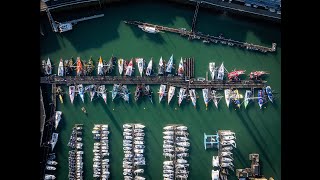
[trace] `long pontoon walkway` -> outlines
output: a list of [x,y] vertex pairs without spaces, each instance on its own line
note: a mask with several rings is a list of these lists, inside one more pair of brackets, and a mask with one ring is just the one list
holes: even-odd
[[218,80],[210,81],[198,81],[194,79],[191,79],[187,81],[183,78],[176,76],[171,77],[161,76],[141,77],[137,76],[137,77],[113,76],[67,76],[63,77],[55,76],[48,77],[40,77],[40,83],[47,84],[64,84],[66,85],[79,84],[136,84],[169,84],[178,87],[201,88],[212,88],[216,89],[235,88],[262,88],[266,86],[266,81],[252,80],[230,81],[222,81]]

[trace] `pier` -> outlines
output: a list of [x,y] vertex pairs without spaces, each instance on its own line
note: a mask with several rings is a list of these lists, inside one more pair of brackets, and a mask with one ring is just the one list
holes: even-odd
[[124,21],[124,23],[137,26],[145,26],[154,28],[160,31],[166,32],[170,32],[174,33],[179,34],[182,36],[188,36],[190,40],[191,39],[197,39],[201,40],[206,43],[220,43],[225,45],[234,46],[238,46],[238,47],[261,52],[265,53],[268,52],[275,52],[276,50],[276,43],[272,43],[272,47],[267,47],[250,43],[246,42],[236,41],[238,40],[231,40],[233,39],[223,37],[222,35],[218,36],[209,35],[209,34],[206,35],[200,32],[197,32],[189,31],[184,28],[176,29],[178,28],[172,28],[164,26],[147,23],[138,21]]
[[138,77],[115,76],[66,76],[62,77],[56,76],[52,76],[48,77],[40,77],[40,83],[47,84],[59,84],[63,85],[86,84],[98,84],[96,85],[105,84],[126,84],[131,85],[142,84],[157,85],[164,84],[168,84],[172,85],[176,87],[185,87],[199,89],[208,88],[219,89],[217,90],[229,88],[231,89],[235,88],[237,89],[246,88],[250,89],[253,88],[262,88],[266,87],[266,81],[254,80],[227,81],[216,80],[206,81],[198,81],[194,79],[186,80],[184,78],[176,76],[171,77],[163,76],[152,76],[148,77],[144,76],[143,77],[137,76]]

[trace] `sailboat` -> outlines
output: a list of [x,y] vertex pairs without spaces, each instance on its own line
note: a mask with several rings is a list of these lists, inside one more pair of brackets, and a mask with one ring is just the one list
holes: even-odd
[[233,100],[235,104],[239,109],[241,104],[240,101],[240,95],[238,91],[238,89],[234,89],[236,90],[233,90],[234,97]]
[[123,69],[124,60],[121,58],[119,59],[118,60],[118,66],[119,74],[122,75]]
[[107,95],[105,87],[105,85],[100,85],[98,88],[98,94],[100,97],[101,95],[105,103],[107,103]]
[[172,54],[168,62],[166,67],[166,71],[167,73],[171,73],[173,65],[173,54]]
[[267,94],[268,98],[272,104],[273,102],[273,96],[272,91],[270,86],[266,86],[266,89],[265,90]]
[[159,61],[158,70],[158,75],[163,75],[164,73],[164,63],[162,57],[162,55]]
[[50,141],[51,147],[53,152],[53,150],[57,142],[58,138],[58,133],[52,133],[52,137]]
[[82,63],[79,56],[78,58],[77,56],[77,60],[76,71],[78,76],[82,75],[83,68]]
[[143,74],[144,62],[143,58],[136,58],[136,62],[138,67],[138,71],[139,71],[141,78]]
[[114,100],[118,93],[120,85],[118,84],[114,84],[112,91],[111,90],[112,96],[112,102]]
[[239,76],[245,73],[246,70],[235,70],[229,73],[228,72],[228,76],[227,74],[229,80],[239,80]]
[[103,74],[104,76],[103,67],[103,60],[101,56],[100,56],[98,64],[98,72],[97,70],[98,75],[102,76]]
[[175,91],[175,87],[174,86],[170,86],[169,88],[168,95],[168,105],[172,99],[173,95],[174,97]]
[[150,76],[152,71],[152,58],[151,58],[148,64],[146,71],[146,76]]
[[224,91],[225,95],[225,99],[228,109],[229,107],[230,100],[230,96],[231,90],[230,89],[226,89]]
[[128,90],[127,85],[122,85],[121,92],[122,90],[123,99],[126,100],[124,101],[129,103],[129,94],[130,94]]
[[264,98],[263,100],[264,96],[264,91],[262,90],[258,90],[258,103],[261,110],[264,103]]
[[186,88],[180,88],[178,98],[178,105],[180,106],[184,98],[186,98],[187,94],[186,96]]
[[252,95],[252,91],[250,90],[246,90],[245,94],[244,103],[245,109],[251,100]]
[[217,90],[212,90],[211,93],[212,98],[214,103],[216,107],[217,108],[218,108],[218,104],[223,96],[218,96],[217,92],[215,91]]
[[159,103],[160,103],[163,97],[164,95],[165,97],[166,90],[165,92],[166,88],[166,85],[162,84],[160,86],[159,93],[158,91],[159,95]]
[[223,62],[222,63],[220,67],[219,66],[217,78],[219,80],[223,80],[224,76],[224,70],[225,70]]
[[209,97],[208,98],[209,89],[202,89],[203,97],[206,108],[206,111],[208,107]]
[[92,101],[96,93],[96,85],[90,85],[86,87],[86,90],[89,91],[90,96],[90,100]]
[[49,58],[49,56],[45,67],[45,71],[47,75],[51,75],[52,73],[52,67],[51,62]]
[[58,70],[58,76],[64,76],[64,70],[63,59],[61,58],[59,63]]
[[145,89],[146,93],[144,94],[148,95],[148,97],[151,102],[152,103],[153,103],[152,98],[152,93],[149,85],[148,85],[144,87],[146,88]]
[[195,89],[190,89],[189,91],[189,95],[191,99],[193,105],[196,109],[196,94]]
[[179,76],[183,77],[184,73],[184,69],[182,56],[181,59],[179,63],[178,73],[178,77]]
[[215,66],[215,62],[210,62],[209,65],[209,69],[212,80],[216,79],[215,78],[216,70]]
[[55,128],[56,130],[58,126],[61,119],[62,112],[60,111],[56,111],[55,118]]
[[69,95],[71,103],[73,104],[74,99],[75,95],[75,86],[69,86]]
[[82,101],[84,102],[84,89],[82,84],[79,84],[78,87],[79,95]]
[[131,76],[133,71],[133,59],[131,59],[128,65],[127,64],[125,75],[127,76]]

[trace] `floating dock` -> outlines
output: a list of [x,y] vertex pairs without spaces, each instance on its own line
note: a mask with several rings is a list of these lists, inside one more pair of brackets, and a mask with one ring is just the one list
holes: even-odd
[[206,35],[202,33],[198,32],[189,31],[184,28],[179,28],[181,29],[167,27],[159,25],[152,24],[138,21],[124,21],[124,23],[137,26],[145,26],[154,28],[160,31],[166,32],[170,32],[174,33],[179,34],[182,36],[188,36],[188,39],[198,39],[203,41],[204,42],[208,43],[212,42],[215,43],[219,43],[231,46],[238,46],[238,47],[261,52],[265,53],[268,52],[275,52],[276,50],[276,43],[272,43],[272,47],[267,47],[246,42],[236,41],[238,40],[233,40],[229,38],[226,38],[220,35],[221,36]]
[[[229,81],[214,80],[208,81],[198,81],[194,79],[188,80],[186,81],[184,78],[176,76],[172,77],[161,76],[143,77],[138,76],[134,77],[118,76],[65,76],[63,77],[55,76],[45,77],[40,77],[40,83],[45,84],[61,84],[65,85],[82,84],[98,84],[96,85],[105,84],[126,84],[130,85],[141,84],[148,84],[152,85],[163,84],[168,84],[172,85],[176,87],[186,87],[199,89],[200,88],[211,88],[220,90],[228,88],[232,89],[234,88],[238,89],[245,88],[251,89],[252,88],[262,88],[266,87],[266,81],[256,80],[251,80]],[[53,96],[55,96],[55,92]]]

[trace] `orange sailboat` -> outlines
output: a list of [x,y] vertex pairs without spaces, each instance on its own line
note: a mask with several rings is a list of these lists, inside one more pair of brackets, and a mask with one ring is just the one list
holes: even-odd
[[83,68],[82,63],[79,56],[78,58],[77,56],[77,63],[76,68],[77,74],[78,76],[82,75]]

